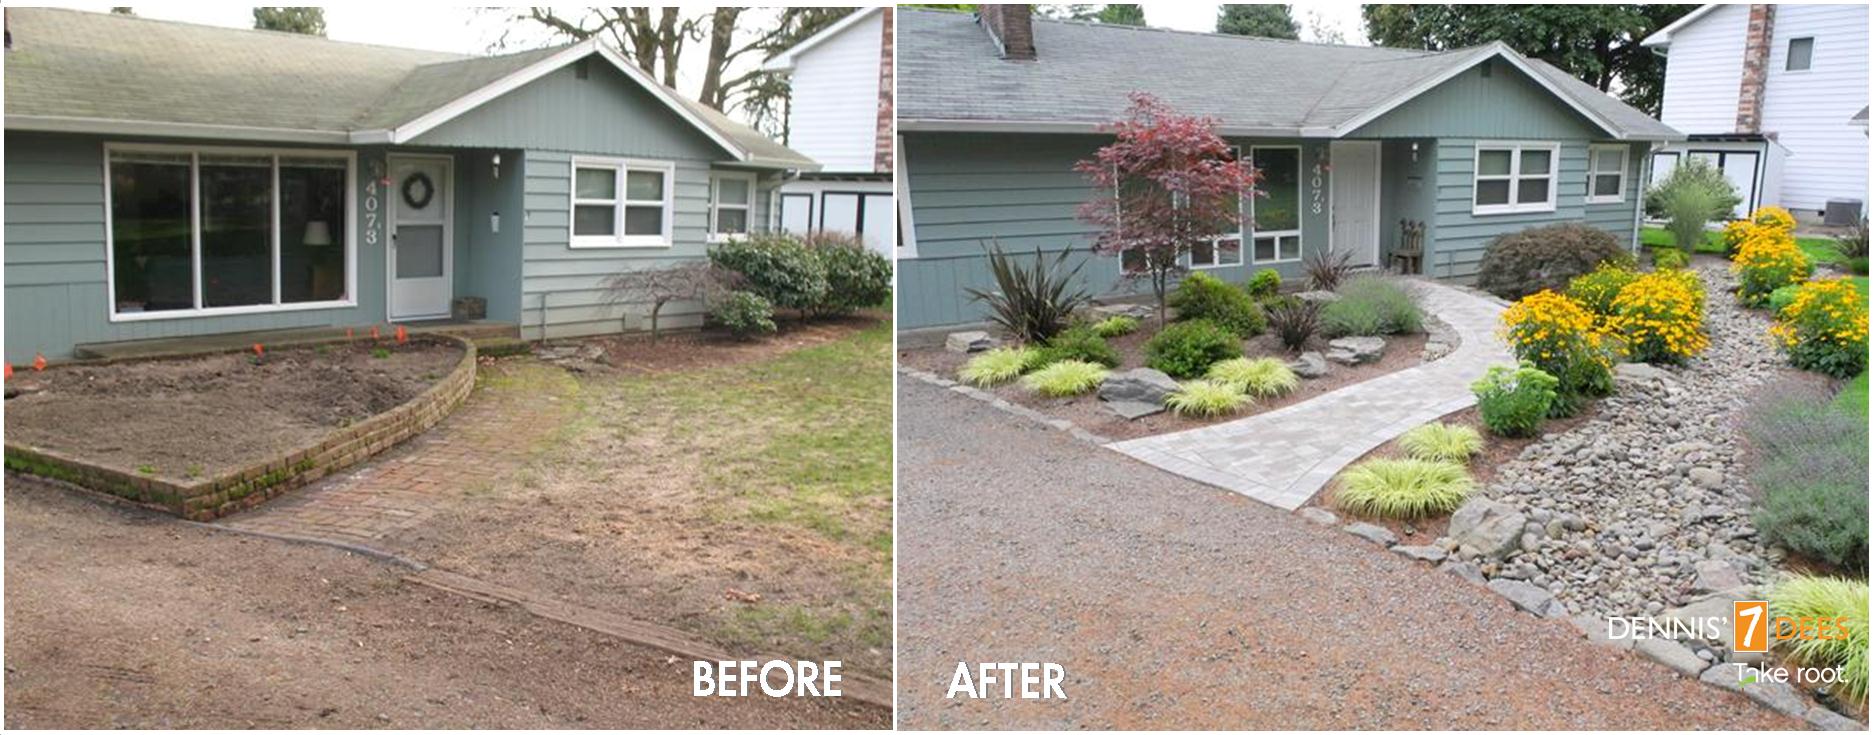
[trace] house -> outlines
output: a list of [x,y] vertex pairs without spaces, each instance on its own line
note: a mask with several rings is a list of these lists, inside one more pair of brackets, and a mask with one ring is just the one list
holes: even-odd
[[867,246],[891,257],[895,240],[892,198],[893,52],[893,7],[860,8],[762,64],[762,70],[786,76],[790,87],[786,141],[790,147],[822,164],[818,170],[797,172],[776,191],[770,224],[775,229],[800,233],[822,229],[860,235]]
[[1641,41],[1666,59],[1662,122],[1687,133],[1687,139],[1656,152],[1655,175],[1663,173],[1684,157],[1703,159],[1719,167],[1735,184],[1743,200],[1734,214],[1741,216],[1761,205],[1781,205],[1803,221],[1851,224],[1863,216],[1869,199],[1867,109],[1869,102],[1869,9],[1867,5],[1713,5],[1703,6]]
[[[513,326],[528,339],[599,334],[638,323],[606,300],[603,279],[623,269],[703,258],[708,240],[767,221],[767,194],[791,172],[815,168],[813,161],[655,82],[611,49],[594,41],[493,57],[474,57],[66,10],[8,8],[5,79],[5,357],[12,361],[71,356],[78,345],[261,330],[340,327],[444,319],[485,301],[485,320]],[[699,323],[697,306],[666,311],[678,323]]]
[[[1072,166],[1112,139],[1101,127],[1125,114],[1130,91],[1148,91],[1184,113],[1208,116],[1262,173],[1262,194],[1244,202],[1241,230],[1196,251],[1188,267],[1242,283],[1255,271],[1275,268],[1287,281],[1301,277],[1304,257],[1321,250],[1347,251],[1354,264],[1387,268],[1405,222],[1424,223],[1424,275],[1463,280],[1474,276],[1483,249],[1495,235],[1553,222],[1586,221],[1637,247],[1641,187],[1651,146],[1681,138],[1673,129],[1546,64],[1523,57],[1501,44],[1444,52],[1330,45],[1032,18],[1026,6],[985,6],[981,15],[901,9],[899,17],[902,232],[898,292],[901,329],[968,323],[983,319],[963,289],[991,286],[984,246],[995,241],[1009,251],[1089,250],[1092,233],[1075,211],[1093,192]],[[1127,292],[1118,257],[1089,254],[1081,273],[1096,296]]]

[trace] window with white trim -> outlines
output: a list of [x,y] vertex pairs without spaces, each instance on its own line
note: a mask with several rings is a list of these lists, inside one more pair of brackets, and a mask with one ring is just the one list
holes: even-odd
[[1252,243],[1251,261],[1261,264],[1301,260],[1300,208],[1302,201],[1301,148],[1297,146],[1270,147],[1256,146],[1251,149],[1252,165],[1260,175],[1259,194],[1250,199],[1250,224]]
[[674,165],[666,162],[580,157],[572,161],[572,190],[570,194],[570,247],[668,247],[672,244],[671,229]]
[[1812,67],[1815,39],[1814,37],[1799,37],[1790,39],[1787,48],[1786,71],[1807,71]]
[[1533,212],[1550,212],[1555,210],[1556,172],[1559,145],[1555,143],[1479,143],[1475,154],[1473,215]]
[[711,221],[710,237],[711,241],[720,241],[749,233],[751,205],[756,189],[755,177],[751,174],[718,173],[713,176],[711,182]]
[[[1190,267],[1194,269],[1205,269],[1238,266],[1243,264],[1243,239],[1244,221],[1242,199],[1238,197],[1227,204],[1236,227],[1225,233],[1193,245],[1189,258]],[[1241,156],[1241,149],[1233,145],[1231,152],[1233,160]]]
[[1589,176],[1586,202],[1591,203],[1618,203],[1625,199],[1628,147],[1620,145],[1592,145],[1590,149]]
[[350,152],[114,144],[106,146],[110,318],[114,321],[351,306],[354,248],[350,235],[355,158]]

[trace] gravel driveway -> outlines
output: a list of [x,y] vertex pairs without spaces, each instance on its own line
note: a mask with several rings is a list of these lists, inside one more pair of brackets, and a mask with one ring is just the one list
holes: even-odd
[[[1589,644],[1562,621],[1543,621],[1511,610],[1504,600],[1456,578],[1388,554],[1338,530],[1321,528],[1246,498],[1168,474],[921,382],[899,381],[899,719],[904,728],[1333,728],[1786,729],[1802,726],[1734,696],[1679,678],[1651,661]],[[959,661],[1056,662],[1067,668],[1066,701],[945,700],[949,678]]]

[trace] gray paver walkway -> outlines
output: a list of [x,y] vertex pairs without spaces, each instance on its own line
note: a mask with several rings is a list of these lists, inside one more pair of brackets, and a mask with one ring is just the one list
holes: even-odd
[[1460,346],[1444,358],[1350,386],[1278,410],[1208,427],[1112,443],[1108,447],[1173,473],[1233,491],[1288,511],[1307,503],[1343,467],[1379,445],[1416,426],[1473,405],[1475,399],[1469,387],[1491,364],[1512,362],[1512,356],[1495,333],[1503,305],[1494,299],[1433,282],[1413,281],[1425,310],[1447,323],[1457,334]]

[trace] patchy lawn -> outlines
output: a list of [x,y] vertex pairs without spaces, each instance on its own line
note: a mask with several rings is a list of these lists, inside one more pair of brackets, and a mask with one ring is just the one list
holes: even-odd
[[[1834,248],[1834,239],[1826,237],[1800,236],[1796,238],[1800,249],[1815,263],[1837,263],[1840,259]],[[1672,235],[1663,228],[1656,226],[1643,226],[1641,233],[1641,245],[1649,247],[1662,247],[1675,245]],[[1696,252],[1723,255],[1725,251],[1722,231],[1708,230],[1705,242],[1695,249]]]
[[1869,389],[1869,374],[1865,372],[1844,385],[1836,397],[1835,404],[1839,408],[1856,413],[1864,417],[1869,415],[1870,398]]

